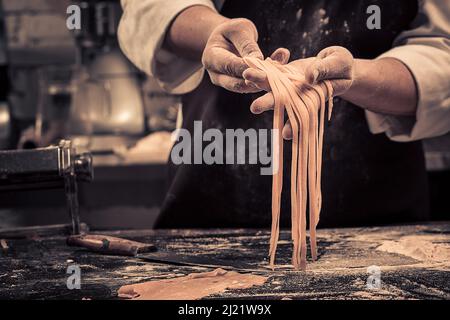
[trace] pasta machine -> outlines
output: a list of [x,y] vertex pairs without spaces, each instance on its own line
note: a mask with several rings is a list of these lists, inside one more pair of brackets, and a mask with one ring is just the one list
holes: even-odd
[[12,150],[0,151],[0,192],[43,189],[64,188],[65,192],[68,211],[71,220],[72,234],[80,234],[80,226],[78,196],[78,188],[77,183],[81,181],[90,182],[93,178],[92,154],[88,153],[77,154],[70,140],[61,140],[58,144],[43,148],[23,150]]

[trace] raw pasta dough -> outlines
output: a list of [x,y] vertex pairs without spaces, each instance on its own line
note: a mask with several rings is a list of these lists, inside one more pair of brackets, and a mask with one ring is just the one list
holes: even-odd
[[227,271],[219,268],[213,271],[201,273],[193,273],[186,276],[177,278],[146,282],[138,284],[127,285],[120,288],[118,292],[119,297],[128,299],[147,300],[193,300],[200,299],[209,295],[221,293],[228,289],[244,289],[264,284],[268,278],[262,276],[250,274],[242,274],[231,271]]
[[293,136],[292,147],[291,178],[291,212],[293,249],[292,263],[295,268],[305,270],[307,249],[306,238],[306,217],[307,205],[309,205],[309,223],[311,255],[313,260],[317,259],[316,228],[318,223],[322,200],[321,189],[321,178],[322,156],[326,94],[328,94],[328,120],[330,120],[332,111],[332,88],[329,80],[314,86],[307,84],[304,75],[290,65],[283,65],[269,58],[264,61],[253,58],[245,58],[246,63],[251,67],[265,72],[275,101],[274,110],[274,150],[278,150],[278,154],[274,154],[274,166],[272,197],[272,223],[269,253],[271,266],[274,267],[276,250],[279,237],[279,223],[283,174],[283,139],[281,133],[284,123],[284,113],[286,109],[291,124]]

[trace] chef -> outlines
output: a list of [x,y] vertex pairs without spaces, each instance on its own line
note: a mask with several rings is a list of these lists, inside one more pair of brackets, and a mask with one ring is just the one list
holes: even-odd
[[[158,80],[162,87],[169,92],[182,95],[181,127],[193,133],[195,125],[201,122],[203,131],[214,127],[224,133],[228,129],[272,129],[273,96],[268,91],[266,75],[248,67],[242,58],[248,56],[262,59],[270,56],[281,63],[291,63],[312,83],[330,79],[334,89],[334,111],[332,119],[325,127],[322,180],[323,204],[319,227],[356,226],[427,220],[428,216],[427,180],[421,139],[442,135],[450,131],[450,7],[447,1],[435,0],[412,1],[408,0],[214,0],[122,0],[123,14],[119,29],[119,39],[122,50],[135,65]],[[156,227],[268,227],[271,219],[271,176],[260,175],[260,164],[176,164],[170,161],[169,189]],[[287,226],[290,220],[289,181],[289,165],[285,164],[281,225]],[[282,132],[284,138],[291,139],[291,130],[288,122]],[[290,148],[285,147],[284,159],[291,160]]]

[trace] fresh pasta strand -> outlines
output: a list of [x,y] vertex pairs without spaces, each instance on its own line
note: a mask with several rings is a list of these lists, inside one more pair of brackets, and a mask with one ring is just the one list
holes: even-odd
[[295,269],[306,270],[307,243],[306,238],[306,212],[308,206],[309,216],[310,246],[312,259],[317,260],[317,251],[316,228],[319,221],[322,202],[321,181],[322,157],[326,99],[328,99],[328,120],[331,119],[333,104],[332,98],[333,90],[330,82],[326,81],[316,85],[309,85],[306,81],[304,75],[291,66],[281,64],[270,59],[262,60],[254,58],[244,58],[245,62],[251,67],[265,72],[275,101],[274,108],[273,128],[276,135],[273,139],[279,154],[273,155],[274,163],[273,181],[272,190],[272,221],[269,251],[270,265],[274,269],[277,245],[279,237],[279,227],[283,178],[283,139],[281,133],[284,123],[284,116],[285,110],[291,123],[293,137],[292,142],[291,183],[291,229],[293,245],[292,258],[292,263]]

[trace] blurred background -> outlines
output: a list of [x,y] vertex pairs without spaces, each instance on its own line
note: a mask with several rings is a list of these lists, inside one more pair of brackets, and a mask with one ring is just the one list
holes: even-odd
[[[119,50],[116,33],[121,14],[120,1],[10,0],[2,0],[0,12],[0,57],[1,73],[0,120],[0,149],[28,149],[47,146],[69,137],[77,151],[89,150],[93,156],[95,180],[91,184],[79,184],[81,220],[96,228],[133,227],[151,227],[158,213],[158,209],[165,194],[165,165],[171,145],[170,133],[175,127],[179,101],[178,97],[165,94],[153,80],[136,70]],[[63,189],[10,192],[0,192],[0,228],[62,223],[68,223],[68,217]],[[70,4],[78,4],[82,12],[82,29],[70,31],[66,26],[67,8]]]
[[[0,150],[45,147],[64,138],[71,140],[78,151],[92,152],[95,178],[90,184],[79,184],[81,220],[96,229],[127,228],[152,228],[165,194],[166,163],[171,145],[170,134],[175,128],[180,99],[163,92],[155,81],[133,67],[118,48],[116,33],[121,14],[120,1],[10,0],[0,0]],[[0,228],[67,223],[68,217],[63,189],[10,192],[0,192]],[[424,142],[429,176],[433,220],[445,220],[450,212],[450,201],[445,193],[450,182],[450,135]],[[82,11],[82,26],[80,30],[70,30],[66,27],[67,7],[71,4],[78,4]]]

